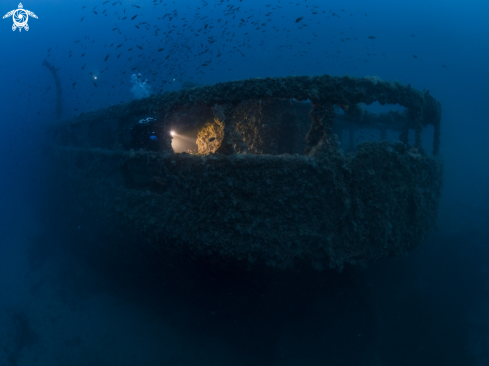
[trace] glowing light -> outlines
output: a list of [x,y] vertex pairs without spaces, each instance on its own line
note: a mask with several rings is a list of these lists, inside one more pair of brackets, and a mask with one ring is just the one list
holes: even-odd
[[97,76],[94,76],[94,79],[97,80]]
[[175,132],[174,131],[170,131],[170,135],[173,136],[175,135]]

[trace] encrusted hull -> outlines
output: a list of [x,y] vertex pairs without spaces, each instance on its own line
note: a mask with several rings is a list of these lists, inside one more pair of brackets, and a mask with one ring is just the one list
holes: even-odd
[[[364,142],[348,153],[341,150],[328,127],[334,117],[328,104],[313,100],[312,125],[306,138],[296,138],[304,143],[306,154],[293,153],[299,144],[290,145],[291,153],[266,154],[250,153],[249,138],[241,125],[246,118],[227,102],[214,121],[221,128],[215,153],[205,151],[198,154],[175,153],[171,150],[170,121],[176,108],[163,101],[167,96],[134,102],[124,106],[111,108],[58,123],[51,129],[49,147],[57,171],[56,184],[63,188],[64,205],[84,221],[83,225],[105,235],[104,247],[91,248],[123,262],[152,261],[167,257],[170,253],[184,253],[217,261],[229,259],[251,264],[263,264],[274,267],[289,268],[303,262],[317,269],[364,263],[387,256],[402,254],[419,244],[435,224],[442,182],[442,163],[439,156],[425,153],[419,144],[410,148],[403,142]],[[152,128],[159,141],[155,146],[144,144],[140,149],[133,146],[141,137],[139,132],[135,142],[127,131],[138,124],[138,120],[152,115],[157,122]],[[188,91],[175,92],[171,100],[181,98],[184,93],[191,99],[204,92],[201,87]],[[215,100],[206,104],[206,108],[213,108],[220,99],[218,94]],[[343,94],[342,104],[351,105],[353,101]],[[199,121],[195,125],[201,129],[210,121]],[[202,87],[209,93],[216,92],[210,87]]]

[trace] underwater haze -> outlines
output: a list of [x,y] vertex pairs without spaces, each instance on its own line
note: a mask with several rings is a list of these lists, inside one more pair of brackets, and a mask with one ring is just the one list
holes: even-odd
[[[106,0],[28,0],[23,2],[0,0],[0,63],[2,78],[0,93],[0,366],[116,365],[181,366],[193,365],[360,366],[489,365],[489,116],[488,109],[489,87],[489,4],[485,1],[416,0],[401,2],[383,0],[326,2],[318,0]],[[436,228],[415,248],[403,256],[381,259],[363,266],[345,265],[343,269],[314,268],[298,270],[222,264],[219,257],[204,260],[164,257],[165,267],[143,271],[129,263],[113,265],[110,252],[94,257],[87,248],[104,246],[104,236],[79,221],[81,209],[73,208],[72,214],[62,209],[53,159],[47,152],[47,131],[56,123],[97,110],[185,88],[253,78],[327,75],[394,81],[428,93],[442,104],[440,155],[445,169]],[[375,103],[364,107],[372,113],[400,108]],[[432,144],[432,128],[422,142]],[[142,246],[147,238],[141,236],[133,244]],[[398,140],[397,134],[391,134],[392,143]]]

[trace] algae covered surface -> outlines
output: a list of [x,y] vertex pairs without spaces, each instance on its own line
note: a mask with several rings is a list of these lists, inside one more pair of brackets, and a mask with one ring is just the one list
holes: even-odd
[[[145,258],[156,260],[170,253],[186,251],[192,256],[287,268],[306,263],[315,268],[341,268],[346,264],[360,264],[388,256],[403,254],[420,243],[435,223],[442,182],[442,162],[437,152],[439,146],[440,104],[427,92],[421,92],[402,85],[370,78],[332,77],[325,75],[318,77],[297,77],[252,79],[199,87],[158,95],[61,121],[51,126],[49,147],[56,164],[61,170],[58,181],[63,182],[67,205],[87,214],[83,217],[107,237],[107,252],[116,258]],[[391,129],[400,133],[400,142],[367,141],[343,150],[337,134],[348,128],[344,123],[358,124],[375,129]],[[369,104],[377,100],[382,104],[399,104],[407,107],[404,113],[372,116],[362,111],[361,102]],[[172,146],[173,132],[194,131],[196,149],[191,153],[175,153]],[[434,126],[433,155],[423,150],[420,129],[430,124]],[[407,137],[410,129],[415,131],[414,145],[410,146]],[[339,113],[335,106],[342,108],[345,113]]]

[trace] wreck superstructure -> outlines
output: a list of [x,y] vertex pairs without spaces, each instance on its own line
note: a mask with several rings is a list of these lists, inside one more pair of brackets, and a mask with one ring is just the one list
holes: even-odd
[[[442,162],[439,155],[441,106],[430,94],[396,82],[387,82],[374,78],[336,77],[325,75],[238,80],[156,95],[55,122],[49,129],[48,146],[57,171],[56,182],[62,187],[66,206],[83,218],[87,226],[103,234],[105,248],[91,248],[124,261],[155,261],[174,252],[184,252],[193,256],[286,268],[305,263],[317,269],[364,263],[384,257],[405,253],[419,244],[435,224],[442,181]],[[361,107],[375,102],[404,106],[405,111],[380,114],[367,112]],[[355,146],[353,138],[356,127],[379,131],[380,141],[366,141]],[[431,125],[433,130],[432,152],[425,151],[422,140],[424,128]],[[172,145],[190,139],[195,149],[192,153],[177,153]],[[386,141],[387,131],[398,133],[398,142]],[[349,144],[340,144],[344,131],[349,138]],[[410,145],[410,130],[415,135]]]

